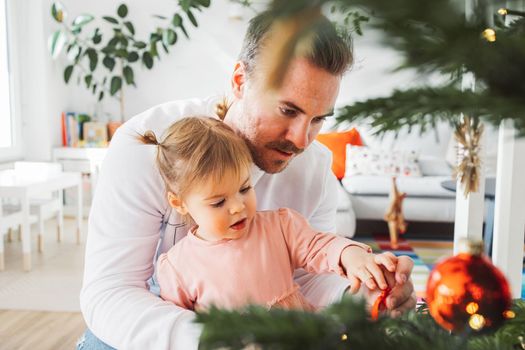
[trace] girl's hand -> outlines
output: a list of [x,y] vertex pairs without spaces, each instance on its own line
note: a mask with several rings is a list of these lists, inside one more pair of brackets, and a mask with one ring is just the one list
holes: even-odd
[[383,268],[390,272],[395,272],[397,264],[397,257],[393,254],[389,252],[385,252],[380,254],[373,254],[368,252],[357,246],[349,246],[342,251],[341,258],[341,264],[351,282],[348,292],[355,294],[360,288],[362,282],[371,290],[379,289],[384,290],[389,286],[385,277]]

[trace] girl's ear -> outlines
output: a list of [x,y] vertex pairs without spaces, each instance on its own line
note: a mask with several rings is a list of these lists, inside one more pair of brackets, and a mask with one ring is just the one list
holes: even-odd
[[173,207],[178,213],[182,215],[186,215],[188,212],[186,207],[183,201],[177,195],[170,191],[169,193],[168,191],[168,201],[171,207]]

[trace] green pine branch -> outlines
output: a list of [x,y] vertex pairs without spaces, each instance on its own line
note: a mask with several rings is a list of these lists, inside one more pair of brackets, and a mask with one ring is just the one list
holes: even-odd
[[255,343],[257,349],[289,350],[302,349],[317,349],[330,350],[349,349],[356,350],[373,349],[448,350],[452,349],[469,350],[520,349],[522,340],[525,335],[525,301],[515,300],[513,307],[516,317],[507,321],[494,333],[467,333],[452,335],[435,323],[424,307],[396,319],[383,317],[376,321],[369,319],[364,302],[346,298],[340,302],[318,313],[276,309],[268,310],[254,305],[238,311],[213,308],[206,312],[197,312],[197,322],[204,324],[200,342],[200,349],[243,349]]
[[438,122],[448,122],[452,124],[457,124],[461,113],[477,117],[497,127],[503,118],[513,119],[518,130],[525,131],[525,104],[518,99],[513,99],[509,97],[501,97],[492,95],[487,92],[477,93],[470,91],[462,91],[454,86],[446,86],[438,88],[419,88],[403,91],[396,90],[390,97],[372,99],[341,108],[336,119],[338,123],[370,123],[375,133],[382,134],[388,131],[398,131],[404,128],[422,133],[434,129]]
[[[412,0],[312,0],[282,1],[274,0],[272,7],[276,15],[301,16],[305,8],[326,3],[331,4],[333,8],[358,9],[370,15],[371,19],[366,25],[379,30],[383,35],[382,44],[391,47],[401,55],[403,60],[398,69],[412,69],[422,75],[438,73],[451,77],[450,85],[439,88],[426,86],[395,92],[388,97],[355,103],[342,109],[338,118],[339,122],[370,118],[372,125],[381,133],[391,130],[398,130],[405,126],[410,129],[415,128],[423,132],[434,128],[438,121],[445,121],[455,125],[461,113],[481,118],[490,124],[499,125],[503,119],[513,119],[519,134],[525,135],[525,25],[525,18],[513,17],[511,25],[505,26],[502,16],[490,13],[486,1],[477,1],[472,15],[466,18],[464,2],[449,0],[434,0],[430,1]],[[476,81],[476,92],[463,92],[457,87],[464,73],[472,73]],[[491,41],[482,33],[490,27],[495,31],[495,41]],[[493,14],[495,19],[494,24],[489,21]],[[364,28],[364,36],[368,28]]]

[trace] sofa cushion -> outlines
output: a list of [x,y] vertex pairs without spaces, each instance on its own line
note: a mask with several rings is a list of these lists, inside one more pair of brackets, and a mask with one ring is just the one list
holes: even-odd
[[418,161],[416,152],[397,150],[393,150],[377,148],[373,148],[365,146],[357,146],[347,145],[346,170],[345,176],[366,175],[380,175],[403,176],[421,176],[421,172]]
[[346,156],[346,147],[348,144],[361,146],[363,144],[359,133],[354,127],[350,130],[342,132],[335,132],[319,134],[316,139],[327,147],[332,151],[333,156],[332,169],[334,173],[339,180],[342,179],[345,174]]

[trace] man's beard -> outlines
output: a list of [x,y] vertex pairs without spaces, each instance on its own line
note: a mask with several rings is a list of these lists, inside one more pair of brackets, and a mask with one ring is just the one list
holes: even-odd
[[[257,167],[267,173],[273,174],[278,173],[284,170],[287,166],[290,161],[297,155],[304,151],[304,149],[300,149],[295,146],[292,142],[288,141],[273,141],[266,144],[260,149],[248,139],[244,138],[245,142],[249,149],[252,156],[252,160]],[[264,150],[268,150],[275,149],[287,153],[293,153],[294,155],[288,160],[269,160],[265,159],[264,154]]]

